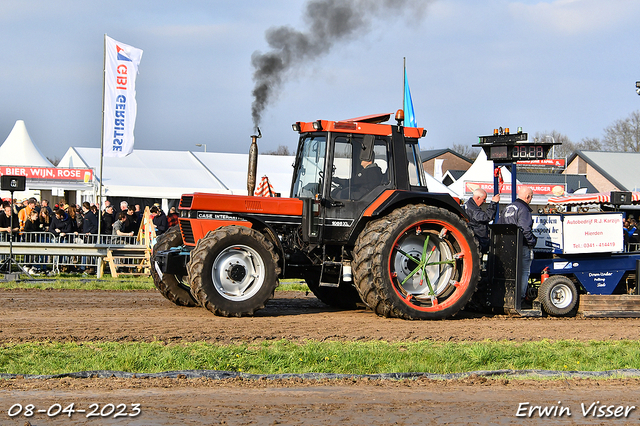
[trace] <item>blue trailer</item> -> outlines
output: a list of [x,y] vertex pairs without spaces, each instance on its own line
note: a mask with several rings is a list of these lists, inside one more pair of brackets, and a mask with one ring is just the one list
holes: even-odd
[[533,300],[532,306],[524,308],[520,302],[522,295],[517,284],[521,269],[522,236],[519,229],[513,225],[492,225],[492,249],[489,256],[485,280],[476,299],[481,305],[524,316],[540,316],[544,313],[554,316],[572,316],[579,311],[586,316],[640,316],[640,301],[638,277],[640,277],[640,252],[626,252],[623,241],[622,214],[615,212],[582,213],[534,216],[534,232],[539,236],[531,269],[528,297]]

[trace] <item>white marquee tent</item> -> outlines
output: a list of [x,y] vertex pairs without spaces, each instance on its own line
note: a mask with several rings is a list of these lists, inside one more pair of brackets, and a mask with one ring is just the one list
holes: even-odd
[[[192,192],[205,192],[247,195],[248,154],[239,154],[181,151],[135,150],[127,157],[119,158],[105,157],[103,167],[103,192],[106,198],[123,197],[158,198],[165,200],[180,198],[182,194]],[[264,174],[268,177],[276,192],[280,192],[284,196],[288,196],[293,168],[293,156],[284,156],[260,155],[258,161],[258,169],[257,182]],[[88,167],[94,169],[96,181],[99,177],[100,148],[70,147],[57,167],[70,168]],[[85,198],[93,198],[93,194],[83,194]]]
[[23,120],[17,120],[12,130],[4,142],[0,147],[0,166],[20,166],[43,167],[53,167],[53,164],[44,156],[33,142],[29,135]]

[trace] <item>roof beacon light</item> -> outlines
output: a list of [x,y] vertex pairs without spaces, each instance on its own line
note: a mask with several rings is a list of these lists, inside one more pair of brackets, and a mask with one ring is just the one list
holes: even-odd
[[404,118],[404,113],[403,109],[398,109],[395,115],[395,119],[399,127],[401,124],[402,121],[403,123],[405,116]]
[[509,128],[505,128],[505,132],[504,130],[505,135],[509,135],[510,134],[510,130]]
[[522,127],[518,127],[517,129],[517,133],[520,134],[523,132],[522,129]]
[[500,133],[498,133],[498,129],[494,129],[493,133],[495,137],[496,136]]

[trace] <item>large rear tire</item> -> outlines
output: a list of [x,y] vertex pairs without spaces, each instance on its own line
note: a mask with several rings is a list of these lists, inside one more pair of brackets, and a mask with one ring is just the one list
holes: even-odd
[[354,250],[354,269],[356,286],[364,302],[380,316],[410,319],[443,319],[453,316],[467,304],[476,289],[480,268],[479,253],[472,232],[460,217],[444,209],[423,205],[409,205],[397,209],[387,216],[371,222],[366,226],[356,242]]
[[198,303],[191,294],[189,286],[185,282],[186,277],[170,274],[161,274],[157,269],[157,264],[155,260],[155,254],[159,251],[165,251],[175,247],[182,246],[183,242],[179,227],[178,225],[170,228],[163,234],[158,237],[153,249],[153,256],[151,260],[152,267],[151,271],[155,285],[162,295],[170,301],[179,306],[193,307],[198,306]]
[[278,266],[278,256],[275,252],[272,243],[261,233],[243,226],[226,226],[210,232],[203,238],[199,240],[195,248],[191,253],[191,260],[187,265],[192,293],[199,303],[215,314],[222,316],[252,316],[256,310],[263,308],[268,299],[272,297],[277,286],[280,270]]
[[363,306],[363,303],[357,289],[352,285],[348,283],[341,282],[339,287],[328,287],[319,285],[319,273],[306,273],[305,280],[309,288],[318,299],[324,303],[330,306],[342,309],[352,310]]

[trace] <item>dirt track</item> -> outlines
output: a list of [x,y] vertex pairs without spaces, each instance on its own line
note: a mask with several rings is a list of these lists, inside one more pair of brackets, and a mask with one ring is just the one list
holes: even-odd
[[270,340],[285,338],[296,341],[312,340],[365,340],[414,341],[428,339],[439,341],[480,341],[485,339],[523,341],[547,339],[607,340],[636,339],[640,336],[640,319],[631,318],[619,319],[552,318],[533,319],[511,318],[504,316],[486,316],[462,312],[453,320],[429,322],[379,318],[369,310],[340,311],[329,308],[313,296],[298,292],[277,292],[275,298],[253,318],[224,318],[215,316],[203,308],[187,308],[175,306],[154,291],[119,292],[52,290],[0,290],[0,343],[39,341],[192,341],[204,341],[225,343]]
[[[216,381],[204,379],[67,379],[42,381],[19,379],[0,382],[0,424],[24,424],[27,419],[32,425],[83,424],[88,421],[83,415],[50,418],[41,413],[31,418],[8,416],[7,412],[13,404],[34,404],[37,408],[74,402],[77,408],[87,408],[91,402],[121,404],[141,403],[142,413],[138,417],[93,419],[94,424],[381,424],[514,424],[526,419],[514,416],[520,402],[549,406],[570,406],[572,417],[544,418],[544,423],[600,423],[604,418],[582,417],[580,404],[601,401],[607,404],[640,406],[640,380],[619,380],[601,383],[586,380],[551,382],[492,381],[478,378],[446,382],[422,380],[407,382],[350,381],[322,382],[276,381]],[[366,340],[411,341],[427,339],[442,341],[477,341],[485,339],[523,341],[546,339],[610,340],[637,339],[640,334],[640,319],[524,319],[463,313],[453,321],[417,322],[379,318],[368,310],[338,311],[328,308],[310,294],[282,292],[253,318],[219,318],[200,308],[182,308],[173,305],[155,291],[119,292],[50,290],[0,290],[0,343],[43,341],[204,341],[226,343],[280,339],[302,340]],[[640,410],[631,410],[628,417],[618,420],[614,424],[637,423],[640,419]]]

